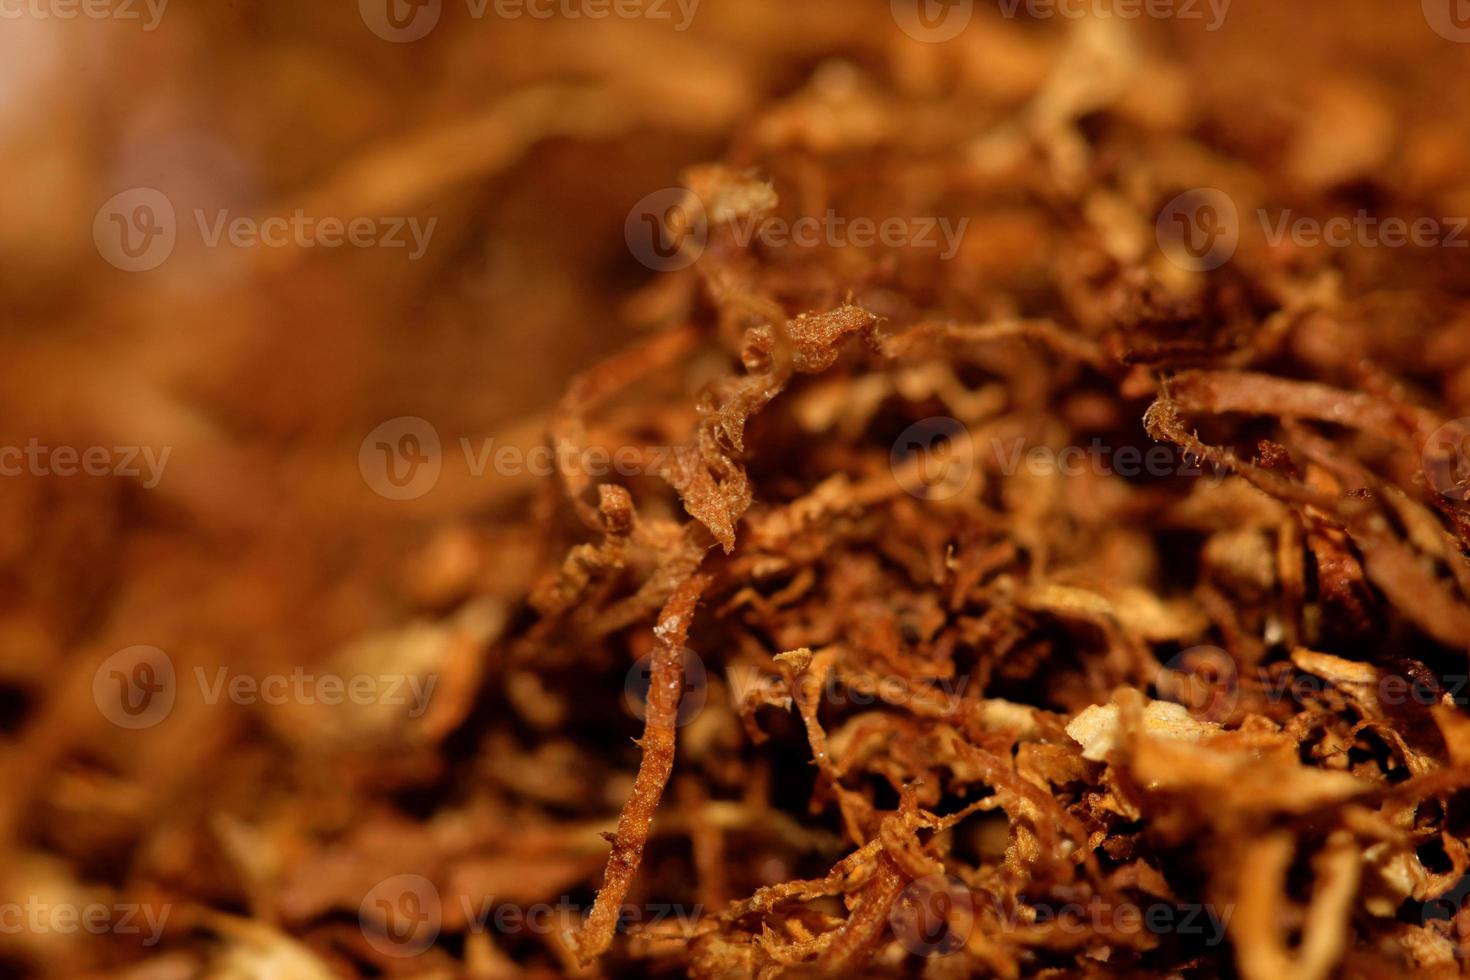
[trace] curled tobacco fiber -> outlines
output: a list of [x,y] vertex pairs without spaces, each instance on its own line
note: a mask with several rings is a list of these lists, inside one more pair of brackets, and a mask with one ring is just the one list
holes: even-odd
[[[728,363],[727,373],[644,411],[687,421],[690,433],[663,475],[686,514],[704,596],[690,626],[681,550],[645,566],[611,565],[624,593],[658,582],[720,695],[681,737],[680,763],[709,788],[770,808],[778,786],[809,785],[806,813],[840,836],[847,853],[816,877],[765,883],[739,867],[721,871],[721,890],[749,893],[707,913],[657,955],[699,977],[907,972],[927,954],[933,975],[1178,974],[1317,977],[1459,970],[1469,918],[1450,900],[1468,869],[1462,685],[1470,634],[1464,502],[1424,470],[1426,439],[1464,408],[1463,285],[1404,265],[1345,275],[1353,259],[1284,254],[1247,235],[1225,269],[1183,273],[1147,243],[1156,210],[1182,187],[1225,183],[1256,164],[1250,146],[1191,145],[1133,116],[1134,99],[1164,70],[1105,24],[1078,29],[1031,100],[963,124],[835,66],[753,122],[727,165],[687,176],[710,221],[700,258],[675,280],[688,298],[673,304]],[[738,224],[825,205],[843,213],[968,215],[974,225],[954,266],[916,249],[877,253],[838,249],[798,256],[740,238]],[[608,949],[614,928],[604,908],[625,898],[652,819],[644,775],[667,770],[668,732],[650,744],[614,843],[598,907],[577,940],[584,958]],[[1006,463],[1007,446],[1060,453],[1094,438],[1166,461],[1146,473]],[[966,902],[927,909],[950,948],[915,943],[908,916],[935,879],[953,881]],[[947,446],[905,450],[900,432],[938,417],[953,423]],[[1410,318],[1379,307],[1383,291],[1412,289],[1441,315]],[[1143,909],[1195,913],[1212,929],[1139,927]],[[958,492],[922,478],[930,449],[967,474]],[[1300,193],[1261,168],[1249,193],[1270,201]],[[714,845],[731,857],[783,851],[734,833]],[[817,121],[861,116],[867,125],[814,144]],[[1118,85],[1082,102],[1081,78],[1102,68]],[[1416,351],[1452,347],[1460,359],[1428,366]],[[781,864],[807,866],[797,848]]]
[[[384,579],[336,589],[349,561],[324,542],[306,600],[270,590],[299,573],[290,539],[199,601],[218,616],[267,596],[283,638],[390,604],[400,617],[341,649],[338,671],[428,672],[440,685],[425,715],[189,714],[124,741],[89,714],[93,665],[58,667],[46,699],[14,736],[15,790],[0,806],[10,886],[82,893],[80,866],[113,897],[175,910],[155,948],[112,934],[87,956],[38,943],[18,958],[89,976],[208,978],[690,976],[1385,978],[1470,973],[1470,442],[1470,262],[1452,248],[1277,242],[1255,214],[1445,216],[1470,212],[1470,46],[1445,42],[1399,3],[1316,5],[1245,3],[1217,38],[1189,22],[1006,18],[986,8],[957,39],[929,44],[896,29],[890,4],[708,3],[708,26],[680,45],[650,25],[610,20],[595,37],[556,21],[543,57],[586,87],[524,82],[545,67],[510,41],[464,45],[446,72],[502,71],[527,87],[490,109],[378,148],[324,181],[312,198],[418,200],[505,175],[566,185],[612,239],[630,200],[606,190],[604,154],[636,157],[672,131],[686,154],[663,230],[689,260],[618,289],[508,274],[494,282],[509,310],[573,323],[581,370],[517,427],[553,460],[545,480],[477,484],[450,473],[415,509],[410,561],[375,540]],[[1205,189],[1229,198],[1240,216],[1228,258],[1181,262],[1160,215]],[[159,573],[149,539],[135,548],[158,577],[95,623],[192,592],[193,565]],[[583,258],[596,247],[530,207],[527,223]],[[184,635],[228,652],[260,623],[211,634],[201,614]],[[167,518],[235,507],[184,487]],[[862,244],[829,216],[904,229]],[[814,245],[775,236],[806,219],[830,230]],[[294,461],[290,488],[327,485],[308,462]],[[1256,31],[1293,49],[1263,65]],[[521,909],[517,924],[488,926],[481,910]],[[458,290],[442,269],[414,297]],[[628,461],[614,472],[585,465],[595,452]],[[612,343],[590,336],[615,321],[628,329]]]
[[[748,511],[749,540],[706,562],[710,595],[731,595],[713,615],[730,630],[733,661],[764,649],[774,688],[736,705],[760,741],[762,707],[796,706],[817,772],[816,798],[836,807],[854,850],[822,880],[768,885],[690,931],[687,964],[698,975],[847,970],[857,963],[896,963],[887,924],[907,883],[948,872],[1020,919],[978,925],[958,954],[1007,976],[1110,948],[1109,961],[1143,971],[1202,965],[1199,949],[1171,949],[1164,937],[1109,927],[1072,941],[1023,910],[1055,895],[1132,909],[1142,895],[1186,905],[1177,877],[1181,846],[1195,851],[1197,896],[1211,909],[1233,909],[1237,968],[1249,976],[1326,975],[1345,958],[1377,959],[1357,945],[1358,930],[1401,943],[1404,956],[1426,967],[1453,963],[1458,934],[1383,914],[1452,886],[1467,869],[1464,842],[1446,828],[1454,795],[1470,775],[1454,763],[1453,698],[1418,703],[1408,738],[1377,696],[1383,675],[1419,676],[1424,666],[1401,655],[1345,658],[1299,645],[1277,664],[1261,638],[1273,631],[1312,646],[1332,646],[1321,604],[1341,594],[1308,541],[1332,528],[1343,539],[1330,574],[1377,585],[1366,600],[1391,619],[1421,644],[1443,636],[1448,669],[1468,608],[1453,578],[1424,561],[1463,562],[1463,544],[1420,503],[1423,487],[1396,488],[1402,513],[1418,513],[1428,556],[1370,507],[1369,486],[1389,492],[1359,466],[1353,485],[1301,479],[1282,450],[1253,461],[1200,441],[1183,426],[1180,407],[1280,416],[1283,436],[1302,418],[1367,429],[1412,448],[1413,413],[1328,387],[1250,373],[1165,375],[1145,427],[1222,476],[1183,487],[1153,532],[1196,529],[1202,557],[1257,536],[1267,586],[1287,577],[1286,562],[1314,570],[1318,584],[1293,607],[1249,609],[1264,597],[1228,566],[1201,568],[1198,598],[1160,582],[1153,561],[1096,574],[1079,562],[1069,541],[1027,564],[1026,535],[1047,542],[1046,521],[1067,519],[1104,554],[1141,543],[1104,517],[1071,511],[1053,473],[1029,474],[1055,515],[1014,496],[921,503],[897,489],[881,452],[854,444],[833,455],[845,468],[818,475],[788,502],[764,504],[726,454],[713,454],[729,481],[670,478],[714,542],[729,525],[726,515]],[[1219,639],[1229,647],[1241,701],[1207,721],[1139,692],[1160,689],[1158,650]],[[643,766],[614,843],[599,907],[624,899],[652,817],[646,771],[667,778],[674,706],[651,700]],[[845,306],[783,324],[793,363],[838,364],[832,353],[850,333],[870,333],[873,320]],[[855,691],[884,669],[906,682],[884,711],[856,713],[829,735],[819,717],[828,680]],[[1000,811],[1010,840],[993,867],[956,858],[953,827],[977,811]],[[1296,670],[1325,682],[1299,705],[1269,700],[1246,670],[1253,663]],[[913,346],[881,337],[853,354],[850,383],[900,369]],[[1289,950],[1281,926],[1298,915],[1283,874],[1299,848],[1316,853],[1317,885],[1300,897],[1301,939]],[[688,633],[694,592],[686,581],[659,619],[654,688],[673,633]],[[706,403],[697,426],[729,418],[740,434],[751,420],[742,392],[775,392],[765,383],[723,385],[738,401]],[[595,910],[578,943],[584,956],[607,948],[613,922]],[[918,695],[963,665],[976,669],[950,704]],[[1156,517],[1126,499],[1166,488],[1118,488],[1117,512],[1145,526]],[[1451,868],[1432,872],[1419,861],[1421,842],[1444,836]],[[752,325],[742,361],[764,370],[769,329]],[[1024,332],[955,327],[953,339],[1015,342]],[[862,774],[875,774],[902,802],[886,814]],[[812,908],[815,899],[843,894],[846,917]],[[1366,878],[1377,913],[1353,915]],[[1205,594],[1238,595],[1237,607],[1220,610]],[[1302,443],[1305,462],[1324,450],[1316,435]],[[826,432],[847,408],[827,408]],[[1014,358],[1050,356],[1021,346]],[[962,808],[946,819],[925,808]]]
[[[1461,941],[1455,918],[1404,921],[1403,912],[1453,889],[1470,864],[1455,814],[1470,773],[1456,761],[1461,709],[1434,677],[1462,662],[1470,607],[1455,569],[1467,546],[1414,472],[1420,434],[1436,421],[1429,409],[1292,378],[1245,371],[1159,370],[1142,428],[1189,460],[1188,476],[1138,484],[1109,475],[1002,469],[980,452],[970,492],[935,501],[904,492],[904,464],[889,468],[888,433],[926,411],[962,412],[978,391],[953,375],[957,350],[989,366],[987,346],[1006,350],[1006,373],[1038,365],[1039,402],[1136,383],[1126,368],[1083,353],[1087,374],[1064,375],[1067,355],[1121,342],[1011,324],[896,327],[849,303],[779,324],[751,323],[738,350],[743,369],[701,401],[685,468],[666,477],[695,521],[686,532],[724,546],[700,563],[709,629],[695,644],[707,663],[723,663],[735,691],[741,667],[769,672],[769,685],[730,704],[766,752],[770,710],[798,712],[814,766],[813,812],[834,807],[852,851],[820,879],[764,885],[688,930],[685,967],[706,977],[899,968],[911,949],[891,921],[909,884],[949,873],[983,901],[951,968],[1020,976],[1051,967],[1155,973],[1222,970],[1230,954],[1116,921],[1049,921],[1038,908],[1202,908],[1228,925],[1236,968],[1245,976],[1326,976],[1346,962],[1365,972],[1454,966]],[[644,775],[667,779],[675,707],[650,701],[643,767],[615,838],[602,894],[577,943],[584,957],[607,949],[614,927],[605,909],[625,898],[657,799]],[[1214,642],[1230,676],[1228,704],[1210,714],[1163,700],[1166,652]],[[839,376],[791,394],[790,419],[766,434],[813,440],[804,458],[773,442],[782,462],[761,475],[759,442],[738,459],[723,447],[745,445],[756,411],[780,412],[785,373],[771,364],[809,365]],[[1255,453],[1205,443],[1186,426],[1184,412],[1275,418]],[[655,690],[671,634],[690,632],[690,580],[675,588],[656,631]],[[1356,430],[1412,476],[1400,485],[1339,454]],[[878,711],[825,712],[823,692],[871,690],[882,676],[899,683]],[[1007,401],[984,406],[964,423],[970,433],[1008,432],[1039,424]],[[1166,535],[1187,536],[1199,566],[1180,582],[1155,550]],[[1385,705],[1386,677],[1431,684],[1435,697]],[[1266,685],[1284,672],[1316,679],[1303,697],[1275,698]],[[1003,818],[1004,847],[987,855],[984,830],[965,821],[983,811]],[[904,374],[946,378],[945,385],[905,391]],[[1422,863],[1425,845],[1443,848],[1445,867]],[[713,248],[698,271],[724,281]],[[1293,860],[1311,870],[1300,886],[1288,883]],[[880,397],[865,400],[851,390],[881,382]],[[1332,618],[1360,616],[1345,633]],[[776,500],[751,491],[768,482]]]

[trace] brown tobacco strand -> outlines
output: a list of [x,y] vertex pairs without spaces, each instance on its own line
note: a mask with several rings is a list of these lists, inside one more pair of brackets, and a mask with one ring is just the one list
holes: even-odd
[[863,963],[888,926],[890,915],[907,881],[895,863],[887,854],[879,852],[874,876],[858,894],[855,906],[846,923],[838,929],[831,942],[818,961],[818,970],[828,975],[838,975]]
[[684,681],[684,648],[695,607],[711,580],[703,575],[690,578],[679,586],[661,611],[655,628],[656,644],[652,658],[644,734],[640,742],[643,754],[632,793],[624,807],[607,862],[604,881],[585,925],[574,940],[581,962],[590,962],[608,948],[615,932],[622,903],[637,872],[656,811],[674,764],[678,713]]

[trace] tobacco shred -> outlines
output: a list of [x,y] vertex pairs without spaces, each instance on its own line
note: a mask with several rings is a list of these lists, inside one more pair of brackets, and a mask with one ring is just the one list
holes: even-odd
[[[1250,221],[1257,208],[1445,215],[1470,207],[1470,139],[1462,56],[1428,31],[1354,32],[1419,16],[1379,2],[1360,19],[1254,6],[1214,45],[1188,23],[1131,25],[1108,17],[1035,24],[980,14],[959,41],[926,45],[895,31],[886,7],[758,2],[720,12],[682,48],[651,24],[616,24],[605,41],[559,21],[537,66],[512,41],[458,34],[444,63],[469,79],[521,74],[523,89],[463,116],[359,152],[303,200],[397,205],[483,181],[597,184],[605,151],[635,156],[656,131],[682,139],[682,187],[709,224],[690,267],[577,294],[560,315],[618,336],[522,426],[553,451],[555,475],[537,482],[439,488],[416,513],[409,545],[334,594],[339,552],[283,536],[245,561],[235,585],[214,583],[176,635],[206,649],[258,627],[282,638],[313,627],[312,595],[357,633],[336,652],[344,672],[372,662],[434,673],[442,688],[425,717],[248,712],[176,717],[155,733],[120,738],[89,712],[94,652],[156,622],[141,607],[182,600],[218,555],[174,556],[137,536],[125,570],[64,601],[65,548],[38,543],[18,588],[76,627],[39,670],[12,672],[39,705],[5,746],[15,765],[1,813],[10,892],[169,903],[177,912],[158,950],[113,934],[67,949],[31,940],[16,959],[83,977],[626,976],[1374,977],[1470,973],[1470,507],[1465,473],[1427,455],[1432,434],[1470,414],[1470,273],[1455,252],[1272,245]],[[1176,267],[1155,243],[1155,218],[1181,192],[1224,188],[1245,216],[1235,256],[1208,272]],[[825,214],[969,222],[955,253],[911,245],[774,247],[749,229]],[[387,954],[352,921],[376,882],[421,874],[445,897],[438,941],[406,960]],[[540,933],[476,931],[458,896],[529,906],[575,895],[577,908]],[[129,532],[112,526],[83,541],[74,502],[22,497],[16,507],[99,556]],[[165,490],[182,521],[262,520],[201,485]],[[923,478],[934,461],[900,437],[938,418],[951,427],[943,461],[966,474],[957,492]],[[590,189],[580,224],[538,231],[574,256],[628,190]],[[593,448],[634,450],[638,473],[598,477],[574,462]],[[555,305],[556,283],[497,284],[524,310]],[[1197,916],[1202,932],[1141,927],[1123,910]],[[638,719],[624,711],[626,678],[646,659],[649,692]],[[1261,66],[1251,25],[1304,46]],[[1064,469],[1063,450],[1096,445],[1111,455]],[[688,915],[629,924],[627,911],[658,906]],[[1165,462],[1141,474],[1122,464],[1122,449]],[[930,904],[934,889],[959,888],[968,905]],[[595,78],[582,87],[545,81],[553,70]]]

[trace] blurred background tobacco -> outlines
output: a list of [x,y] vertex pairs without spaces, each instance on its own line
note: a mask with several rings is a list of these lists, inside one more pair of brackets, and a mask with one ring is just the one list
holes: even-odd
[[361,0],[354,4],[0,0],[0,566],[0,976],[180,978],[895,975],[1352,977],[1461,974],[1470,950],[1470,686],[1470,16],[1461,0],[997,0]]

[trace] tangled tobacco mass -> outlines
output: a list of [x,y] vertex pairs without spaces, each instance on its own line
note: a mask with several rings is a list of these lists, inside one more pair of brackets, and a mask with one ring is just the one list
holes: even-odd
[[[435,618],[350,657],[414,659],[445,676],[439,702],[408,728],[364,724],[332,737],[383,740],[373,763],[329,774],[309,718],[231,737],[285,747],[249,753],[256,786],[291,786],[292,805],[232,792],[202,826],[167,823],[130,840],[123,814],[59,830],[89,842],[61,849],[83,864],[123,842],[136,853],[115,894],[175,910],[157,948],[114,934],[96,967],[131,977],[673,975],[708,977],[863,975],[1370,977],[1461,974],[1470,960],[1470,721],[1465,714],[1470,625],[1470,491],[1454,420],[1470,414],[1470,264],[1450,248],[1308,248],[1267,241],[1254,214],[1441,216],[1470,206],[1464,105],[1436,94],[1465,57],[1436,38],[1386,54],[1378,84],[1367,61],[1303,83],[1307,110],[1250,98],[1252,79],[1214,76],[1201,38],[1167,47],[1115,20],[1089,19],[1040,33],[983,19],[950,46],[889,38],[884,69],[827,59],[730,129],[723,161],[686,169],[684,201],[669,216],[692,263],[657,277],[626,309],[645,335],[575,378],[545,427],[559,470],[505,521],[446,530],[421,567]],[[777,248],[746,230],[826,214],[968,222],[958,254],[915,246]],[[1157,216],[1207,187],[1239,209],[1239,243],[1225,261],[1188,268],[1161,249]],[[433,933],[403,950],[395,912],[430,914],[392,885],[411,874],[433,891]],[[564,898],[543,927],[482,928],[475,904],[532,906]],[[1161,462],[1141,470],[1046,465],[1094,442]],[[578,460],[632,446],[648,463],[634,475],[593,476]],[[640,731],[622,707],[625,677],[648,668]]]

